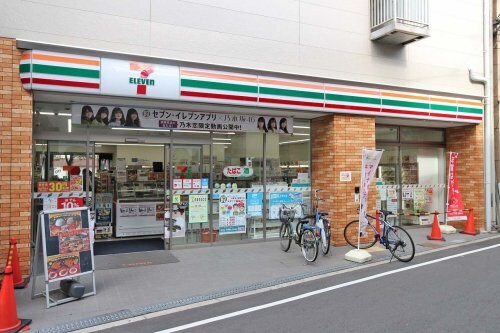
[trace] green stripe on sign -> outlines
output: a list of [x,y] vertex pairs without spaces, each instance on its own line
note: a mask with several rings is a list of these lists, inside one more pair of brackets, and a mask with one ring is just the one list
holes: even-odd
[[30,72],[30,64],[20,64],[19,69],[20,73],[25,73]]
[[476,108],[462,107],[459,106],[458,108],[458,112],[462,112],[476,114],[483,114],[483,110],[481,109]]
[[239,92],[253,93],[257,94],[258,90],[257,86],[252,86],[246,85],[225,83],[215,82],[210,82],[197,80],[187,79],[181,79],[181,87],[201,88],[205,89],[209,89],[230,91]]
[[68,76],[83,77],[87,78],[100,79],[100,70],[83,69],[66,67],[35,64],[33,64],[33,72],[47,74],[59,75]]
[[304,91],[286,89],[272,88],[264,87],[260,87],[259,92],[261,94],[275,95],[280,96],[297,97],[302,98],[319,99],[323,100],[324,98],[324,93],[323,93]]
[[365,97],[353,96],[334,94],[326,94],[326,98],[327,100],[338,101],[347,102],[358,103],[371,104],[380,105],[381,103],[381,99],[379,98],[371,98]]
[[405,107],[423,109],[429,109],[429,103],[410,102],[406,101],[383,99],[382,101],[382,105]]
[[448,111],[455,112],[457,111],[457,107],[455,106],[442,105],[436,104],[431,104],[430,106],[431,110]]

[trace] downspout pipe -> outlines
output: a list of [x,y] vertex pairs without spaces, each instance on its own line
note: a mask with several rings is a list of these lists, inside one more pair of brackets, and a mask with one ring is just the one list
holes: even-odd
[[484,199],[485,209],[485,227],[486,231],[490,232],[492,228],[492,210],[494,203],[494,192],[492,190],[492,184],[495,184],[494,178],[493,155],[493,100],[492,75],[492,61],[491,48],[493,40],[491,13],[491,2],[488,0],[483,0],[483,65],[484,77],[475,76],[469,68],[469,80],[474,83],[478,83],[483,84],[485,100],[484,107],[484,191],[485,195]]

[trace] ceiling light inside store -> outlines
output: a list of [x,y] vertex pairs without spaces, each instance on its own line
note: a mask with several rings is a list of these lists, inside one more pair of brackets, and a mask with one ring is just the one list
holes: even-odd
[[310,166],[305,164],[303,165],[291,165],[287,166],[285,165],[281,165],[280,168],[307,168]]
[[294,133],[291,135],[296,136],[310,136],[310,134],[306,133]]
[[309,139],[305,139],[303,140],[298,140],[290,141],[280,142],[279,145],[287,144],[296,143],[311,141]]
[[68,125],[68,133],[71,133],[72,131],[72,124],[71,119],[67,119]]
[[212,138],[213,140],[224,141],[231,141],[231,139],[229,138]]
[[73,115],[70,113],[57,113],[58,116],[67,116],[71,117]]
[[173,130],[173,132],[189,133],[204,134],[208,134],[211,132],[207,131],[202,131],[186,130]]
[[237,133],[233,132],[217,132],[215,133],[219,134],[234,135]]
[[213,142],[214,145],[231,145],[231,142]]
[[56,114],[53,112],[39,112],[40,115],[52,115],[52,116]]
[[165,145],[161,144],[150,144],[132,143],[106,143],[98,142],[100,143],[95,143],[96,145],[107,146],[138,146],[155,147],[162,147]]
[[293,128],[307,129],[311,128],[308,126],[295,126],[294,124]]

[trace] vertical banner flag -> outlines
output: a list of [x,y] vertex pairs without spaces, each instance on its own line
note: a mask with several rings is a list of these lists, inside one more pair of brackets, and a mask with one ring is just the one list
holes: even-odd
[[363,149],[362,156],[362,162],[361,185],[360,200],[359,219],[360,223],[359,228],[360,232],[364,234],[366,230],[367,223],[366,216],[365,218],[368,202],[368,191],[371,180],[375,174],[379,163],[383,153],[383,150],[373,150]]
[[464,209],[462,200],[461,195],[459,191],[458,185],[458,181],[456,175],[456,166],[458,157],[458,153],[450,152],[449,163],[448,187],[447,204],[447,211],[448,211],[446,220],[449,221],[463,220],[467,220],[467,217],[464,213],[463,209]]

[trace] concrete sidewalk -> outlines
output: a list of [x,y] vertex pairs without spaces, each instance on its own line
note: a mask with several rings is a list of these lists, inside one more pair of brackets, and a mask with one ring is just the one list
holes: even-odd
[[[28,288],[15,291],[19,317],[32,319],[31,331],[46,332],[65,332],[175,307],[226,296],[358,266],[361,265],[344,260],[344,255],[352,248],[348,247],[332,247],[329,256],[320,255],[315,263],[306,265],[298,246],[293,243],[289,253],[281,252],[278,241],[271,240],[264,242],[255,242],[223,246],[217,246],[175,250],[170,251],[180,262],[174,263],[96,271],[96,281],[97,295],[46,309],[45,298],[31,299],[31,283]],[[430,232],[430,227],[407,227],[415,242],[417,253],[493,237],[500,237],[497,232],[483,233],[476,236],[457,234],[445,235],[446,241],[428,241],[426,237]],[[375,246],[371,251],[374,261],[387,259],[391,255],[385,249]],[[37,278],[38,291],[43,288],[43,276]]]

